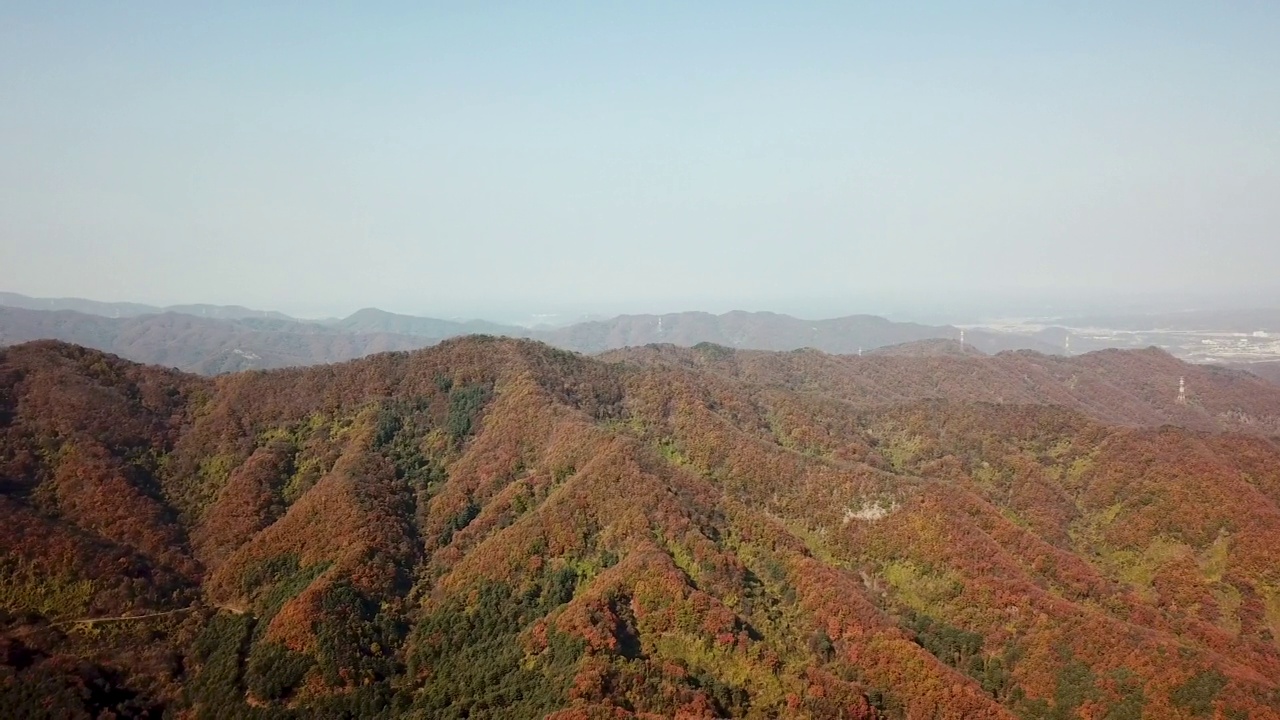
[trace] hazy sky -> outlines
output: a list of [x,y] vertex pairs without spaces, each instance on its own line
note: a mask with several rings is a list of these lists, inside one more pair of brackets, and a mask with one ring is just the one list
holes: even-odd
[[597,308],[604,310],[785,309],[814,303],[851,313],[867,298],[895,298],[942,306],[960,297],[1028,293],[1086,296],[1121,291],[1280,294],[1280,3],[1270,0],[1214,2],[802,3],[420,3],[303,3],[59,2],[0,2],[0,289],[30,294],[163,303],[236,303],[303,313],[344,313],[363,306],[445,315]]

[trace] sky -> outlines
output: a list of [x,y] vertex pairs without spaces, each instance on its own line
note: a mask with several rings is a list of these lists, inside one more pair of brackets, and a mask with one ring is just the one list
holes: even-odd
[[873,311],[902,315],[985,303],[1156,297],[1227,297],[1280,306],[1280,2],[805,2],[310,3],[0,2],[0,291],[151,303],[233,303],[312,316],[345,314],[367,305],[420,315],[506,317],[531,313],[766,309],[823,315]]

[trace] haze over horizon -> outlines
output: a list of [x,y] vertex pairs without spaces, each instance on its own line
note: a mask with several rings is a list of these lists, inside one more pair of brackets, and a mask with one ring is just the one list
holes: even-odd
[[241,3],[206,9],[143,3],[119,6],[17,2],[0,8],[0,288],[33,295],[144,302],[238,304],[304,316],[343,315],[366,305],[403,313],[506,319],[520,314],[770,310],[814,317],[866,312],[900,318],[943,319],[1015,298],[1030,304],[1166,301],[1265,303],[1277,296],[1280,214],[1280,76],[1280,6],[1164,4],[1159,13],[1098,3],[1033,9],[1013,5],[771,8],[760,4],[647,5],[642,8],[313,8],[305,14]]

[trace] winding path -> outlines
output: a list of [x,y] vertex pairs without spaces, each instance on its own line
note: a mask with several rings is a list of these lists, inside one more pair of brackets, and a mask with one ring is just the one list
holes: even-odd
[[75,626],[92,627],[96,624],[100,623],[117,622],[147,619],[187,612],[194,610],[195,606],[141,615],[87,618],[68,620],[52,623],[52,626]]

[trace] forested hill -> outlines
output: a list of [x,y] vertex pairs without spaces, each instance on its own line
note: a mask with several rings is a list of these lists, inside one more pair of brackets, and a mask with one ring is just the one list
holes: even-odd
[[[1005,352],[992,356],[931,342],[891,347],[862,357],[834,355],[808,350],[779,353],[744,351],[708,344],[687,348],[663,344],[604,353],[602,359],[647,367],[680,367],[729,377],[753,385],[781,388],[843,400],[858,406],[886,406],[927,399],[1006,404],[1048,404],[1073,408],[1106,423],[1137,425],[1173,424],[1203,430],[1236,429],[1280,434],[1280,387],[1246,370],[1186,363],[1159,349],[1100,351],[1072,357],[1028,352]],[[1179,402],[1179,386],[1185,382],[1184,402]]]
[[[592,359],[529,341],[468,337],[410,353],[385,353],[337,365],[199,378],[56,342],[27,343],[0,351],[0,716],[448,717],[1253,718],[1280,717],[1280,450],[1275,437],[1280,388],[1244,374],[1186,366],[1160,352],[1116,352],[1060,360],[1034,354],[835,357],[813,351],[770,353],[653,347]],[[1177,404],[1167,380],[1186,375],[1191,401]]]

